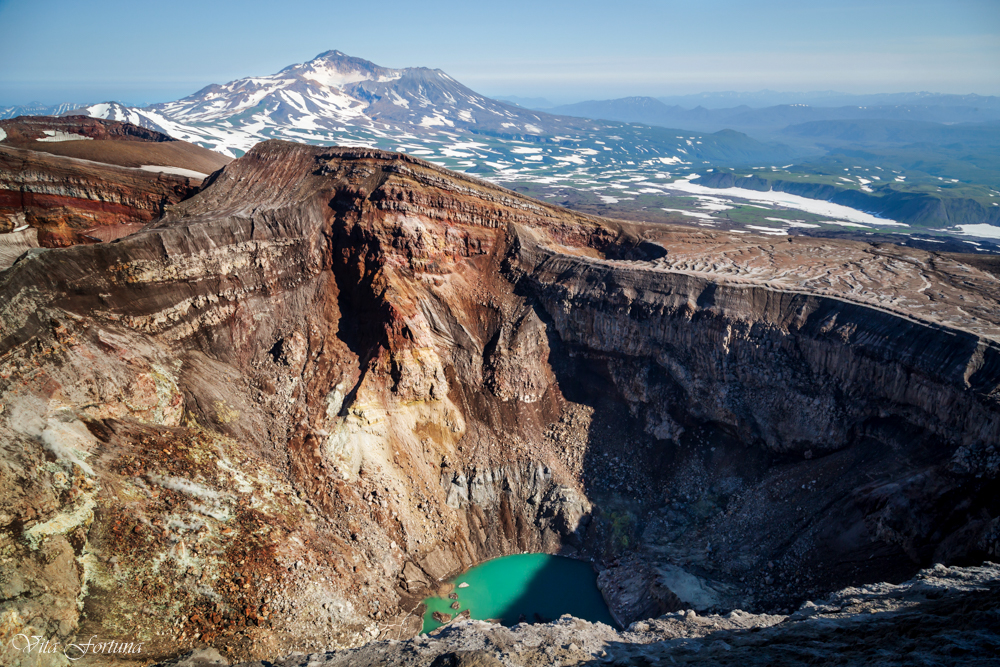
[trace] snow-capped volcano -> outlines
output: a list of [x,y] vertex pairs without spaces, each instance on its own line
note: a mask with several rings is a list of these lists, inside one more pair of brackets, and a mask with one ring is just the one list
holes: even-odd
[[[363,146],[405,153],[451,169],[470,172],[498,183],[524,186],[540,196],[564,199],[581,197],[600,206],[632,202],[638,207],[657,207],[643,198],[663,195],[663,185],[670,179],[718,164],[746,164],[749,160],[772,165],[788,163],[788,150],[782,146],[766,145],[733,131],[711,135],[617,122],[554,115],[510,105],[478,94],[440,70],[425,68],[390,69],[332,50],[304,63],[293,65],[271,75],[242,78],[225,84],[214,84],[180,100],[138,109],[107,102],[71,112],[133,123],[237,158],[263,140],[279,139],[316,145]],[[710,217],[700,212],[699,222]]]
[[[138,109],[110,103],[93,105],[85,109],[90,116],[126,121],[161,130],[168,134],[230,154],[243,151],[262,139],[277,137],[314,143],[329,141],[328,133],[335,132],[342,140],[347,132],[347,143],[370,143],[361,137],[350,137],[351,133],[374,134],[422,133],[431,128],[469,128],[512,135],[541,134],[551,117],[489,99],[470,90],[440,70],[424,68],[389,69],[336,51],[328,51],[305,63],[290,66],[273,75],[240,79],[224,84],[213,84],[181,100]],[[562,124],[578,128],[590,128],[596,123],[582,119],[566,119]]]
[[163,113],[176,119],[192,122],[208,122],[222,120],[238,114],[257,109],[294,121],[314,115],[345,119],[361,116],[368,103],[353,96],[349,89],[357,83],[369,81],[380,82],[398,80],[402,75],[402,71],[382,68],[361,59],[349,57],[338,51],[329,51],[308,62],[290,66],[273,75],[240,79],[223,85],[213,84],[186,98],[157,106]]

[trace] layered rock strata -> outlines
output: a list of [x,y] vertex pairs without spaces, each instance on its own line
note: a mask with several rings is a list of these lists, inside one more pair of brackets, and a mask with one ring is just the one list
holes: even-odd
[[57,247],[117,238],[162,215],[165,206],[176,203],[195,193],[206,175],[225,165],[228,159],[196,146],[171,139],[165,135],[127,124],[80,117],[64,118],[27,117],[0,121],[0,234],[30,228],[38,231],[38,244],[44,247]]
[[[788,241],[620,223],[575,214],[407,157],[363,149],[330,149],[268,141],[214,175],[194,197],[166,208],[161,219],[119,242],[35,252],[0,274],[0,536],[0,641],[15,632],[141,638],[151,657],[209,645],[236,661],[411,635],[419,629],[417,603],[445,577],[490,557],[528,550],[594,558],[611,610],[623,624],[676,609],[775,609],[844,585],[905,578],[934,559],[969,563],[997,554],[998,387],[996,277],[960,261],[904,248],[804,239]],[[879,285],[879,270],[893,276],[894,286]]]

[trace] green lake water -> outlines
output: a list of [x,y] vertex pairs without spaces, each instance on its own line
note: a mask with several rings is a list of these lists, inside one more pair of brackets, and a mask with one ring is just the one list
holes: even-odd
[[[423,632],[429,632],[442,625],[431,617],[435,611],[453,615],[469,609],[473,620],[500,619],[503,625],[513,625],[521,621],[532,623],[554,620],[565,613],[594,622],[602,622],[614,627],[615,623],[596,584],[596,574],[589,562],[544,554],[522,554],[493,559],[473,568],[453,580],[460,607],[457,611],[451,607],[455,600],[435,596],[423,600],[427,607],[424,617]],[[461,583],[467,583],[469,587],[461,588]]]

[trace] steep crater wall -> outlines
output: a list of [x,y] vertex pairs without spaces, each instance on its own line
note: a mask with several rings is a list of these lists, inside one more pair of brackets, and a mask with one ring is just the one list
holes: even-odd
[[[520,292],[531,295],[563,358],[553,361],[561,386],[588,385],[581,398],[609,416],[594,432],[584,471],[591,500],[634,516],[631,539],[655,566],[639,577],[632,558],[608,569],[605,586],[651,590],[617,613],[626,623],[654,610],[670,610],[680,602],[693,605],[784,604],[828,587],[911,575],[915,568],[936,561],[978,562],[997,554],[996,445],[1000,438],[996,387],[1000,381],[997,344],[992,341],[845,300],[657,270],[654,266],[560,255],[537,245],[523,232],[519,252],[508,268]],[[614,581],[615,568],[627,581]]]

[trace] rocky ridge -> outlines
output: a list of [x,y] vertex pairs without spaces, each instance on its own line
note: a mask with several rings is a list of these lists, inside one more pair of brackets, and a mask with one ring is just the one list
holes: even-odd
[[[273,662],[241,663],[240,667],[298,667],[437,666],[526,667],[564,665],[645,666],[663,664],[719,665],[800,665],[815,662],[846,665],[996,664],[996,652],[1000,638],[1000,606],[996,597],[1000,583],[1000,567],[991,564],[972,568],[949,568],[939,565],[900,585],[874,584],[841,590],[819,601],[807,601],[791,615],[754,614],[735,609],[724,615],[701,615],[689,609],[634,623],[624,631],[566,616],[551,624],[520,624],[509,629],[480,621],[458,622],[431,636],[424,635],[408,641],[381,641],[350,651],[288,656]],[[192,667],[201,656],[190,656]],[[204,653],[205,665],[213,664]]]
[[[922,564],[978,562],[997,554],[997,282],[990,272],[948,257],[903,248],[805,238],[786,240],[622,223],[584,216],[394,153],[265,142],[208,179],[196,196],[165,208],[163,217],[119,242],[36,252],[0,275],[0,489],[0,640],[27,627],[40,634],[132,636],[148,643],[150,657],[169,657],[185,647],[209,646],[237,661],[411,636],[418,630],[417,603],[445,577],[492,556],[541,550],[594,560],[611,610],[623,625],[679,609],[775,611],[844,586],[911,577]],[[877,270],[893,275],[898,288],[880,288]]]
[[17,232],[17,241],[28,246],[56,247],[110,240],[134,231],[162,214],[164,205],[176,203],[195,193],[205,176],[226,164],[230,159],[151,130],[117,122],[81,117],[24,117],[0,121],[0,267],[9,266],[20,252],[3,252],[11,240],[5,233]]

